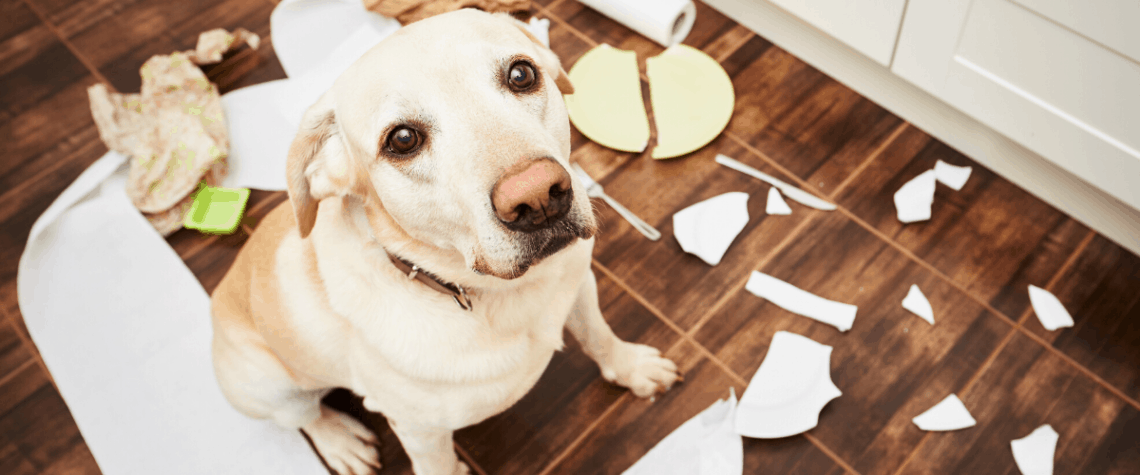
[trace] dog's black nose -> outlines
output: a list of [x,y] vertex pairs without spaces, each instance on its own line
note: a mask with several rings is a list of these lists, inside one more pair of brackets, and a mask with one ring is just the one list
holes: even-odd
[[549,227],[567,215],[572,203],[571,175],[561,165],[551,158],[542,158],[535,160],[523,160],[506,171],[494,186],[491,195],[492,206],[499,219],[509,229],[522,232],[532,232]]

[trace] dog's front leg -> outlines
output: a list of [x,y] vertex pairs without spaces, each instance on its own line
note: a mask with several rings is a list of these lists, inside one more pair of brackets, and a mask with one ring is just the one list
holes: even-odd
[[425,427],[389,419],[389,424],[403,446],[411,461],[414,475],[470,475],[469,466],[459,460],[453,446],[453,430]]
[[588,270],[579,288],[577,299],[566,325],[583,347],[585,352],[599,365],[602,375],[606,380],[628,388],[638,397],[650,397],[669,388],[680,379],[675,363],[663,357],[657,348],[623,341],[616,336],[604,318],[598,303],[596,279],[592,271]]

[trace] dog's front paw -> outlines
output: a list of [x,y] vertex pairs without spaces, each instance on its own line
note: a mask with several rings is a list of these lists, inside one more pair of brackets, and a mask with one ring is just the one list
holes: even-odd
[[377,449],[378,439],[372,431],[350,416],[321,405],[321,417],[302,428],[312,441],[317,450],[329,467],[339,475],[368,475],[377,473],[381,466]]
[[626,342],[621,342],[607,360],[605,365],[601,367],[603,377],[608,381],[628,388],[636,395],[640,397],[650,397],[666,391],[675,383],[682,380],[677,367],[674,362],[661,356],[661,352],[656,348],[645,345]]

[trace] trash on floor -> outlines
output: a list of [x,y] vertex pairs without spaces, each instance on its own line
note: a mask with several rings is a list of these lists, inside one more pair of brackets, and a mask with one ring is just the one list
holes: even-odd
[[683,424],[662,440],[631,467],[622,475],[739,475],[743,473],[743,445],[741,436],[734,431],[737,402],[734,388],[730,388],[730,398],[719,400]]
[[934,316],[932,308],[929,302],[916,284],[912,284],[906,296],[902,302],[903,308],[910,311],[916,315],[927,321],[932,325],[934,324]]
[[549,37],[550,20],[545,18],[541,19],[537,17],[532,17],[527,24],[526,29],[533,35],[545,46],[550,48]]
[[221,60],[223,53],[240,45],[239,40],[255,48],[260,43],[257,35],[238,29],[234,35],[219,29],[200,34],[197,50],[152,56],[140,69],[142,84],[139,94],[123,94],[112,92],[103,84],[92,85],[88,90],[91,110],[101,137],[107,147],[131,157],[127,193],[132,202],[161,234],[168,235],[180,228],[193,200],[193,193],[202,180],[211,185],[218,184],[226,174],[229,142],[224,113],[217,87],[211,83],[197,65]]
[[768,193],[766,207],[766,213],[770,215],[790,215],[792,212],[791,208],[787,205],[779,191],[776,187],[770,187]]
[[241,222],[250,193],[250,189],[231,189],[202,185],[194,197],[192,205],[183,222],[185,227],[213,234],[231,234]]
[[851,328],[857,312],[857,306],[828,300],[805,291],[776,278],[758,271],[753,271],[745,287],[751,293],[759,297],[764,298],[784,309],[836,327],[840,332],[845,332]]
[[406,25],[436,15],[464,8],[476,8],[491,13],[504,12],[511,13],[531,10],[531,0],[362,0],[365,8],[381,15],[397,19],[401,24]]
[[912,179],[902,186],[894,195],[894,201],[897,211],[897,217],[903,224],[928,220],[931,216],[931,209],[934,198],[936,179],[934,170],[929,170]]
[[817,197],[803,190],[788,184],[770,175],[764,173],[729,157],[722,154],[718,154],[715,159],[717,163],[753,177],[770,184],[778,189],[789,198],[802,204],[816,209],[828,211],[837,209],[835,205]]
[[669,47],[659,55],[646,59],[646,66],[652,107],[657,134],[657,142],[650,156],[655,159],[666,159],[688,154],[701,148],[719,136],[730,120],[735,106],[735,97],[732,82],[728,75],[716,60],[703,52],[689,46],[680,44]]
[[1016,465],[1023,475],[1052,475],[1054,463],[1055,451],[1059,435],[1048,423],[1039,427],[1027,436],[1010,442],[1011,448]]
[[1057,297],[1050,292],[1034,285],[1029,285],[1028,289],[1031,302],[1034,311],[1044,328],[1051,331],[1064,327],[1071,327],[1075,324],[1072,317]]
[[954,166],[940,160],[937,160],[934,171],[937,181],[959,192],[967,181],[970,176],[972,171],[972,167],[966,166]]
[[574,85],[575,93],[564,97],[571,122],[580,132],[592,141],[609,148],[622,151],[640,153],[647,147],[650,137],[650,128],[642,97],[639,71],[635,52],[622,50],[603,43],[584,54],[574,65],[568,73],[568,77]]
[[914,424],[924,431],[949,431],[958,430],[975,426],[976,422],[962,402],[955,394],[951,394],[943,400],[923,413],[913,419]]
[[749,221],[748,204],[749,194],[742,192],[729,192],[692,205],[674,214],[673,219],[675,237],[684,251],[695,255],[710,265],[715,266],[719,263],[729,247]]
[[818,415],[830,401],[842,395],[831,379],[830,358],[833,348],[797,334],[785,331],[777,331],[773,337],[766,356],[742,396],[736,412],[735,429],[737,433],[748,437],[769,439],[786,437],[802,433],[815,427],[818,423]]

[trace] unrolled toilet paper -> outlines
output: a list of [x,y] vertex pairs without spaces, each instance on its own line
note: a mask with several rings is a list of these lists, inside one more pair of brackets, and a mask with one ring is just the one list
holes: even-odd
[[660,44],[665,47],[681,43],[689,34],[696,19],[696,9],[692,0],[580,0],[580,2]]

